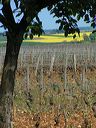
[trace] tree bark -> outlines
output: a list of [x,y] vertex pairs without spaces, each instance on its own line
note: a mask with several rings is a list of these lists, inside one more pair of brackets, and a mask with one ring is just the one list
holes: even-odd
[[15,73],[17,68],[17,64],[18,56],[20,48],[23,38],[23,34],[21,34],[19,33],[18,35],[10,33],[7,33],[7,42],[6,51],[4,63],[3,72],[1,80],[0,91],[0,128],[12,128],[12,113],[13,97],[14,90],[15,80]]

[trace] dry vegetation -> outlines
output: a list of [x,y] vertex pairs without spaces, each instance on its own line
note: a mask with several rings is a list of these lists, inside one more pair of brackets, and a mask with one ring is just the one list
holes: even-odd
[[[96,120],[93,114],[92,108],[92,104],[96,101],[96,48],[95,44],[89,45],[82,45],[58,45],[57,46],[53,45],[52,46],[48,45],[42,46],[22,47],[20,53],[18,64],[18,68],[16,76],[16,83],[14,97],[13,122],[15,128],[21,127],[19,128],[96,128]],[[0,49],[1,54],[0,63],[2,67],[4,57],[5,49]]]
[[[64,71],[61,67],[57,68],[55,68],[57,67],[53,68],[53,73],[52,71],[51,76],[48,76],[47,71],[47,69],[45,73],[44,71],[43,83],[40,79],[35,76],[35,70],[34,68],[30,68],[29,78],[30,82],[30,83],[29,87],[24,84],[25,83],[29,81],[23,78],[26,74],[24,71],[27,69],[18,70],[17,73],[17,78],[16,82],[17,86],[15,90],[15,94],[14,99],[15,97],[14,108],[14,125],[18,128],[21,124],[21,128],[33,128],[37,127],[42,128],[73,128],[95,128],[96,126],[95,122],[96,120],[93,114],[92,109],[92,104],[96,98],[95,94],[96,92],[96,86],[95,88],[96,82],[96,72],[95,68],[91,68],[87,69],[86,76],[86,80],[88,81],[84,82],[89,85],[82,85],[84,84],[83,82],[85,81],[78,79],[78,83],[81,82],[81,85],[78,87],[77,83],[74,78],[74,69],[71,69],[67,68],[67,84],[65,88],[65,83],[63,78],[61,77],[64,76]],[[78,78],[80,78],[80,74],[82,74],[82,69],[78,68],[76,72]],[[45,84],[43,85],[39,85],[41,84]],[[40,77],[41,79],[41,76],[37,76]],[[21,82],[24,81],[24,83]]]

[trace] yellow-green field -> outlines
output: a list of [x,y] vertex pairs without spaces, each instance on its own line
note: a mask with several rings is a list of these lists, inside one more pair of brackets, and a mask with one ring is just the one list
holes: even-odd
[[29,43],[33,42],[31,43],[58,43],[71,42],[79,42],[83,40],[84,40],[83,37],[84,34],[88,35],[88,36],[92,33],[90,32],[81,32],[80,34],[80,38],[78,34],[75,35],[77,35],[75,39],[73,39],[73,35],[71,33],[68,37],[64,37],[64,33],[62,34],[58,34],[44,35],[39,36],[41,37],[35,36],[34,36],[33,40],[30,40],[29,38],[26,40],[24,40],[25,43],[29,42],[27,43],[31,42]]

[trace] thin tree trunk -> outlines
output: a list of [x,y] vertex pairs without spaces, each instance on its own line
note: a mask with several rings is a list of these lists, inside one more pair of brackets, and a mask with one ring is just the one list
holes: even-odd
[[12,114],[13,98],[14,89],[15,81],[15,73],[17,68],[17,64],[18,56],[22,40],[22,36],[19,35],[21,34],[16,35],[12,37],[12,34],[9,34],[8,32],[7,36],[7,40],[6,53],[4,63],[3,72],[1,81],[0,92],[0,128],[12,128]]

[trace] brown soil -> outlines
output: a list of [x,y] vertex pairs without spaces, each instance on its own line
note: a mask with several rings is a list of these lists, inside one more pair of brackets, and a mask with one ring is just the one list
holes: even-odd
[[55,112],[43,113],[35,114],[34,112],[34,114],[23,112],[25,111],[18,111],[15,116],[14,119],[13,123],[16,128],[65,128],[65,122],[66,120],[66,125],[71,127],[74,126],[74,128],[89,128],[91,124],[91,128],[96,128],[96,119],[92,114],[92,113],[89,114],[87,118],[84,119],[84,117],[82,113],[83,112],[78,112],[73,115],[69,118],[68,117],[65,121],[64,115],[62,113],[59,117]]
[[[28,112],[25,110],[23,110],[16,108],[15,112],[14,110],[14,114],[13,119],[14,117],[13,123],[16,128],[66,128],[66,125],[71,128],[96,128],[96,119],[93,114],[93,111],[90,110],[90,113],[89,111],[83,114],[82,110],[79,110],[75,112],[70,116],[66,118],[64,113],[59,113],[53,108],[48,112],[34,113]],[[51,82],[59,84],[62,84],[62,81],[60,76],[60,74],[61,76],[63,71],[59,70],[54,70],[51,75]],[[87,80],[89,80],[96,83],[96,70],[95,68],[91,68],[87,70],[86,75]],[[67,69],[67,72],[68,82],[72,84],[76,84],[75,80],[74,79],[74,74],[72,70],[71,69]],[[38,84],[37,80],[32,69],[30,69],[30,77],[31,81],[29,82],[33,85],[33,89]],[[18,82],[20,82],[23,78],[24,74],[24,70],[19,70],[18,72],[17,70],[17,74]],[[45,73],[44,78],[44,83],[47,84],[50,82],[49,74],[46,73],[48,72],[43,72]],[[76,73],[78,79],[78,81],[81,73],[81,69],[78,68],[77,72]],[[93,91],[95,91],[94,89]]]

